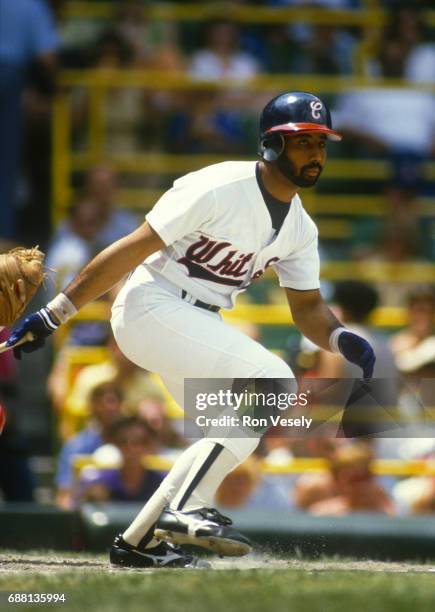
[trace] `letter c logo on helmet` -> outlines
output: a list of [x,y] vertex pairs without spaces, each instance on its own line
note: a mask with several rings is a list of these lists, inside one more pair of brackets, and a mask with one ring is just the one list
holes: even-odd
[[265,161],[274,161],[278,159],[285,147],[284,134],[317,132],[325,134],[329,141],[340,141],[342,138],[340,134],[332,129],[331,115],[328,108],[318,97],[306,92],[288,92],[274,98],[265,105],[260,117],[259,154]]
[[314,119],[319,119],[321,115],[319,111],[321,111],[323,107],[323,106],[322,102],[311,101],[310,106],[312,110],[312,115]]

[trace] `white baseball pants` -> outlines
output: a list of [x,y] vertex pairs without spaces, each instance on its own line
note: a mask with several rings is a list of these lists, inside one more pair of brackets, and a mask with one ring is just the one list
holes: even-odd
[[[113,306],[112,325],[115,338],[122,352],[133,362],[145,369],[159,374],[173,397],[181,407],[184,401],[184,378],[294,378],[293,373],[286,363],[257,342],[223,321],[220,315],[195,306],[181,299],[181,290],[161,278],[154,279],[150,274],[147,279],[142,269],[140,273],[142,282],[138,285],[134,274],[121,291]],[[219,439],[220,443],[231,450],[242,462],[258,445],[258,439],[248,438],[235,438],[233,430],[231,438]]]
[[[220,315],[192,305],[181,298],[181,290],[163,279],[147,273],[142,266],[127,282],[113,305],[111,322],[115,338],[122,352],[132,361],[144,369],[158,373],[176,401],[182,406],[184,402],[184,378],[293,378],[293,373],[286,363],[250,338],[222,321]],[[230,436],[212,437],[200,440],[184,451],[158,489],[123,535],[124,539],[134,546],[151,546],[156,542],[152,539],[153,527],[165,505],[184,510],[211,505],[215,491],[227,473],[233,469],[254,451],[259,442],[259,437],[236,436],[233,429]]]

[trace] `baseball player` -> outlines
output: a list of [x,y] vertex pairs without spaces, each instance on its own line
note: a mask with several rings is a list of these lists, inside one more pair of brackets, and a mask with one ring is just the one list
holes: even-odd
[[[340,141],[340,135],[332,129],[330,114],[325,104],[316,96],[298,91],[276,96],[262,111],[260,123],[259,161],[219,163],[182,176],[159,200],[138,229],[100,252],[48,306],[28,316],[7,340],[11,347],[30,330],[36,338],[14,349],[16,356],[39,349],[51,333],[88,303],[108,290],[131,272],[113,305],[111,323],[118,346],[132,362],[159,374],[176,400],[183,405],[183,379],[190,378],[291,379],[294,374],[284,361],[247,336],[223,322],[218,310],[233,308],[236,297],[271,266],[285,291],[295,323],[302,333],[323,349],[339,352],[362,368],[364,378],[371,378],[375,359],[371,346],[359,336],[346,330],[323,302],[319,289],[319,263],[316,226],[304,209],[297,191],[315,185],[325,165],[328,141]],[[206,563],[186,553],[177,545],[187,543],[205,547],[223,555],[245,555],[251,548],[249,540],[231,526],[231,520],[212,507],[215,491],[226,475],[255,451],[259,438],[232,435],[199,439],[182,453],[160,486],[125,532],[114,540],[110,554],[111,564],[134,567],[203,567]]]

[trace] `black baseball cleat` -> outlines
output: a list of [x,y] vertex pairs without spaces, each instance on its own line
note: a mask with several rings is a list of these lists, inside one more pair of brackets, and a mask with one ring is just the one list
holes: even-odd
[[115,539],[110,550],[110,562],[112,565],[132,568],[177,568],[200,569],[210,568],[210,564],[184,552],[183,550],[168,542],[160,542],[156,547],[140,550],[136,548],[124,541],[120,534]]
[[155,537],[172,543],[193,545],[205,548],[224,556],[242,556],[250,552],[252,545],[248,539],[231,527],[232,523],[231,519],[220,514],[216,509],[204,508],[188,511],[177,511],[166,508],[159,517],[154,533]]

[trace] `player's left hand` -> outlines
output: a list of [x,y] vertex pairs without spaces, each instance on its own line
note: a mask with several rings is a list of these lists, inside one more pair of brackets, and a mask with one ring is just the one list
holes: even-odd
[[373,372],[376,359],[373,349],[369,343],[363,338],[354,333],[347,331],[343,331],[338,338],[338,346],[339,350],[347,360],[361,367],[363,371],[363,379],[371,379],[373,375]]
[[[22,323],[13,329],[10,336],[7,341],[6,345],[12,347],[16,359],[21,359],[22,352],[29,353],[36,351],[44,346],[46,338],[54,332],[60,324],[53,319],[49,310],[44,307],[28,316]],[[25,337],[29,332],[33,335],[33,340],[24,343],[15,347],[13,346]]]

